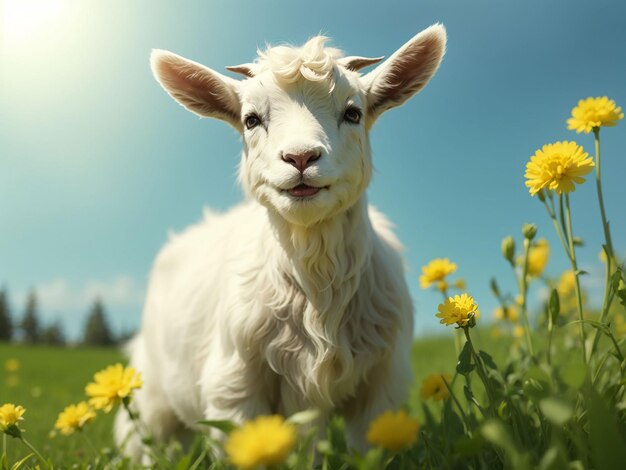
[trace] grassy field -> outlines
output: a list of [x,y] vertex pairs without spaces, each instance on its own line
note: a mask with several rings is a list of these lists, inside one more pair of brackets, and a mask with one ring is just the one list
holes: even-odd
[[[59,435],[51,439],[49,434],[53,429],[58,413],[68,405],[84,399],[84,387],[92,378],[94,372],[110,364],[123,360],[123,356],[120,351],[113,349],[80,348],[70,349],[51,347],[27,346],[0,344],[0,365],[4,366],[6,359],[14,358],[19,361],[19,369],[14,373],[9,374],[3,370],[3,379],[0,384],[0,403],[10,402],[24,406],[27,410],[23,427],[27,432],[23,435],[40,450],[43,455],[49,456],[56,462],[84,460],[91,451],[89,442],[81,435],[67,437]],[[111,435],[112,415],[99,416],[85,431],[86,436],[97,448],[112,447]],[[13,462],[27,453],[18,441],[9,438],[8,447],[9,462]]]
[[[11,402],[23,405],[27,410],[24,423],[25,435],[44,455],[51,457],[54,462],[69,462],[89,460],[91,451],[90,444],[99,449],[112,447],[112,415],[101,415],[85,429],[84,435],[77,434],[67,437],[60,435],[49,438],[58,414],[65,406],[84,399],[84,387],[92,378],[94,373],[108,365],[124,360],[123,354],[115,349],[41,347],[0,344],[0,366],[9,358],[18,359],[20,366],[16,373],[1,372],[5,375],[0,383],[0,403]],[[451,334],[449,336],[425,338],[416,341],[413,350],[415,381],[410,394],[409,403],[418,415],[422,414],[422,402],[419,397],[420,382],[430,373],[453,373],[456,364],[454,344]],[[15,461],[18,457],[27,454],[19,442],[9,439],[9,451],[10,461]],[[491,349],[498,344],[484,335]]]

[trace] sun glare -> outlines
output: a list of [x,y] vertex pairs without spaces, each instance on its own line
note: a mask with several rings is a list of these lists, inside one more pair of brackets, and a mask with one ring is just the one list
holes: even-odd
[[28,45],[38,38],[43,38],[52,32],[56,28],[60,28],[60,21],[67,6],[66,0],[3,0],[1,13],[2,17],[2,43],[5,48],[10,49],[21,48]]

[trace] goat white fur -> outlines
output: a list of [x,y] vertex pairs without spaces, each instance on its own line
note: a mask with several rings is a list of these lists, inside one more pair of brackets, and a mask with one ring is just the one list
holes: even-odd
[[[143,374],[144,386],[136,395],[135,402],[144,424],[157,439],[180,438],[201,419],[231,419],[239,422],[264,414],[279,413],[286,416],[311,407],[321,410],[320,426],[332,413],[345,416],[350,444],[363,450],[368,423],[382,411],[397,408],[404,400],[411,377],[410,356],[413,328],[413,311],[400,255],[401,247],[384,215],[367,206],[365,190],[373,173],[368,131],[383,111],[402,104],[423,87],[437,70],[445,50],[446,33],[442,25],[434,25],[417,35],[371,72],[362,76],[358,70],[382,60],[343,56],[339,50],[325,47],[326,38],[316,36],[300,48],[283,46],[266,49],[254,63],[228,68],[247,77],[238,81],[171,53],[157,50],[152,53],[152,68],[157,79],[173,98],[195,114],[225,120],[242,134],[243,148],[239,175],[249,200],[224,214],[205,213],[204,220],[171,239],[158,256],[151,275],[141,330],[131,344],[131,364]],[[123,412],[118,414],[115,431],[118,444],[128,441],[125,452],[139,459],[143,453],[140,438],[132,435],[132,426]]]

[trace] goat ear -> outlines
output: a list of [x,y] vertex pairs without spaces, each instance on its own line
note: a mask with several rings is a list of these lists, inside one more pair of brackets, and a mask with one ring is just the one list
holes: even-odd
[[200,64],[163,50],[153,50],[151,56],[151,65],[154,76],[169,95],[188,110],[202,117],[212,117],[226,121],[238,130],[243,130],[240,118],[240,103],[237,92],[238,81],[220,74]]
[[375,69],[363,77],[368,96],[368,109],[371,120],[375,119],[386,110],[401,105],[426,85],[438,68],[445,52],[446,38],[446,32],[444,26],[440,24],[435,24],[415,36]]
[[338,59],[338,63],[346,68],[346,69],[354,71],[358,71],[364,68],[382,61],[384,57],[371,58],[355,56],[351,56]]
[[227,70],[247,77],[250,78],[254,77],[254,71],[253,73],[254,65],[255,64],[246,63],[248,64],[242,64],[234,66],[229,66],[225,67],[226,69]]

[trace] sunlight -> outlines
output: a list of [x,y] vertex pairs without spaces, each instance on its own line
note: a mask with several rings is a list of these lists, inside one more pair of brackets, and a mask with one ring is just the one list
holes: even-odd
[[10,49],[22,48],[30,44],[38,38],[43,38],[60,26],[60,22],[67,7],[67,0],[3,0],[2,5],[2,43],[5,48]]

